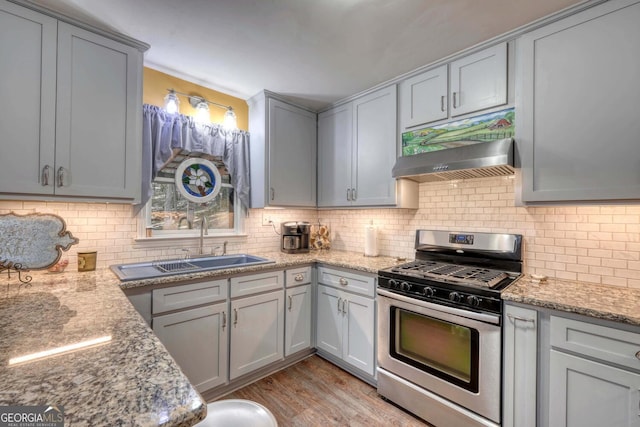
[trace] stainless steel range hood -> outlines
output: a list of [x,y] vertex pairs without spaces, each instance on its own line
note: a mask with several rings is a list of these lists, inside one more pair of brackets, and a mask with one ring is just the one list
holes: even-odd
[[485,142],[402,157],[398,159],[392,171],[393,178],[406,178],[420,182],[427,182],[474,178],[510,175],[515,174],[514,163],[514,146],[513,139],[509,138],[489,142]]

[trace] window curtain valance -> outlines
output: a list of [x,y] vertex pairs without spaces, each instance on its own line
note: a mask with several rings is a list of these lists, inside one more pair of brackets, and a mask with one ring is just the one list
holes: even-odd
[[175,150],[183,150],[187,152],[198,152],[220,157],[229,172],[232,184],[244,208],[249,208],[250,193],[249,148],[249,133],[241,130],[227,130],[217,124],[200,124],[195,122],[193,118],[185,115],[168,113],[161,107],[145,104],[143,108],[143,133],[142,190],[141,203],[136,210],[137,211],[148,202],[152,194],[151,182],[155,179],[159,171],[173,155]]

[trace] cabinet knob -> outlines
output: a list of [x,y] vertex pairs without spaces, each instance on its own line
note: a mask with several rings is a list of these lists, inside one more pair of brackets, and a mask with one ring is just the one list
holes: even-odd
[[639,351],[637,352],[636,352],[635,356],[639,361],[640,359],[640,351]]
[[339,284],[343,286],[347,286],[348,284],[348,280],[343,277],[342,276],[339,280]]
[[304,275],[300,273],[299,273],[295,275],[294,278],[295,281],[300,282],[304,280]]

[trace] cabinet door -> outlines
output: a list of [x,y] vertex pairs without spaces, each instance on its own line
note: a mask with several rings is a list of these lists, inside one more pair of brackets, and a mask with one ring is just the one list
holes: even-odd
[[269,129],[268,133],[269,149],[269,204],[277,206],[293,206],[316,207],[316,114],[274,99],[269,99]]
[[392,85],[353,101],[353,110],[354,134],[352,184],[355,191],[352,195],[353,205],[368,206],[394,205],[396,201],[395,194],[395,179],[391,176],[392,169],[396,161],[396,138],[397,104],[396,86]]
[[153,330],[197,390],[201,392],[222,384],[227,383],[228,325],[227,302],[155,317],[153,319]]
[[[0,116],[0,129],[2,129],[2,153],[0,157],[0,192],[5,193],[40,194],[53,194],[55,127],[56,65],[56,20],[12,3],[0,0],[0,91],[5,105]],[[48,166],[49,184],[43,176]]]
[[285,357],[297,352],[311,347],[311,285],[305,285],[287,289],[285,302],[286,306],[285,319]]
[[455,61],[450,64],[450,82],[451,116],[453,117],[505,104],[507,103],[507,43],[503,43],[467,56]]
[[56,139],[56,194],[61,195],[115,198],[127,200],[140,199],[141,161],[141,85],[142,53],[133,48],[62,22],[58,26],[58,55]]
[[523,202],[552,201],[640,199],[640,177],[637,160],[640,154],[637,136],[640,132],[637,108],[640,91],[638,76],[640,72],[640,56],[628,54],[640,50],[640,4],[636,1],[611,1],[524,35],[518,43],[518,68],[521,72],[517,79],[516,102],[518,121],[516,140],[520,148],[522,168],[522,198]]
[[342,358],[342,347],[343,323],[342,308],[343,300],[339,291],[329,287],[318,285],[316,333],[316,346],[321,349],[339,358]]
[[620,369],[557,351],[551,349],[550,362],[550,399],[549,427],[640,427],[640,418],[638,414],[640,402],[640,374]]
[[318,115],[318,195],[317,206],[322,207],[345,206],[350,204],[350,197],[348,193],[351,187],[352,165],[352,132],[353,126],[352,103],[348,103],[322,113]]
[[343,293],[343,310],[342,314],[344,319],[343,328],[343,359],[348,363],[372,376],[375,374],[375,348],[374,344],[375,330],[374,326],[375,318],[375,303],[373,299],[353,294]]
[[231,302],[230,373],[230,379],[234,379],[274,362],[283,359],[284,317],[284,291],[277,291],[238,299]]
[[528,309],[509,305],[505,305],[505,313],[503,333],[504,337],[504,378],[503,427],[536,427],[536,407],[537,349],[537,310]]
[[448,101],[447,92],[448,94],[448,68],[446,64],[439,67],[408,79],[400,83],[399,106],[400,110],[401,130],[403,131],[408,128],[422,125],[447,118],[448,111],[447,107]]

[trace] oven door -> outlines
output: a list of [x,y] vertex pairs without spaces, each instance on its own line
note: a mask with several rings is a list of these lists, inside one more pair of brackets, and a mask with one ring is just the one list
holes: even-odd
[[501,375],[501,337],[500,316],[492,314],[478,313],[422,301],[378,289],[378,367],[495,422],[500,423]]

